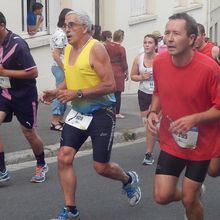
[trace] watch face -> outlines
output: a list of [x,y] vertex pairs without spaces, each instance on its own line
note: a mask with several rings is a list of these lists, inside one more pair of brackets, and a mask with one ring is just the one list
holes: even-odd
[[77,92],[77,96],[78,98],[82,98],[83,96],[83,94],[81,90],[78,90]]

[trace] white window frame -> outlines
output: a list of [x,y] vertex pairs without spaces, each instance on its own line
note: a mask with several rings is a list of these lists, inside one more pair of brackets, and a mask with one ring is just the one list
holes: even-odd
[[201,0],[174,0],[174,4],[175,10],[176,13],[183,12],[187,12],[198,9],[202,7]]
[[202,3],[201,0],[188,0],[188,3],[191,4],[201,4]]
[[174,0],[174,7],[177,7],[175,8],[180,7],[186,7],[187,5],[187,0]]
[[174,0],[174,7],[180,7],[181,6],[180,1],[181,0]]
[[22,14],[22,36],[25,38],[35,37],[49,34],[48,29],[49,31],[49,0],[36,0],[34,1],[39,2],[44,5],[43,10],[43,16],[44,18],[43,23],[41,29],[35,35],[31,36],[28,34],[27,29],[27,11],[28,13],[27,6],[27,0],[21,0]]
[[155,0],[130,0],[130,15],[129,22],[128,20],[129,25],[133,25],[144,22],[155,20],[157,17],[155,14]]
[[132,17],[139,16],[147,14],[147,4],[146,0],[130,0],[131,2],[131,7],[130,16]]

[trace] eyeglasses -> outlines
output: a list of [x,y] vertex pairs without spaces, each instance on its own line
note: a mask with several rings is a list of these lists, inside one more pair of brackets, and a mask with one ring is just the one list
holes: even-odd
[[83,24],[73,22],[69,22],[69,23],[63,25],[63,28],[66,29],[68,28],[69,29],[75,28],[76,26],[80,26]]

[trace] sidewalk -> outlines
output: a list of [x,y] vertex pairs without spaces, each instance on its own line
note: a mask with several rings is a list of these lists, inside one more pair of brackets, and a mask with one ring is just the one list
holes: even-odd
[[[122,95],[122,99],[121,112],[126,116],[125,119],[117,119],[115,132],[114,139],[114,144],[132,140],[140,138],[145,137],[145,129],[141,120],[139,112],[139,108],[137,99],[137,95],[129,95],[125,94],[127,95]],[[4,140],[7,164],[12,164],[32,160],[34,159],[33,154],[31,149],[30,151],[29,145],[21,133],[19,125],[15,117],[12,122],[7,124],[3,124],[0,128],[0,132]],[[45,145],[45,151],[46,157],[55,156],[57,150],[59,146],[60,133],[49,129],[50,123],[51,113],[50,106],[40,104],[38,112],[38,132],[42,139]],[[91,147],[91,143],[88,139],[83,146],[81,150],[87,149]]]

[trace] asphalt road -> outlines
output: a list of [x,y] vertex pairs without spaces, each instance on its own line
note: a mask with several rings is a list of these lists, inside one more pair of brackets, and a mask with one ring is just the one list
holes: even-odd
[[[117,145],[113,148],[112,157],[112,161],[119,163],[125,170],[135,170],[139,174],[140,180],[140,185],[142,189],[142,199],[138,205],[132,208],[128,204],[125,196],[121,194],[121,183],[107,179],[97,175],[92,168],[92,158],[90,154],[86,152],[79,152],[85,156],[76,157],[75,164],[78,177],[77,205],[81,213],[81,220],[174,220],[183,220],[184,211],[182,207],[181,203],[175,203],[164,206],[159,205],[154,202],[152,196],[153,179],[155,166],[143,166],[141,163],[145,149],[145,144],[144,139],[142,141],[130,142],[126,144]],[[48,178],[46,182],[41,184],[33,184],[29,182],[33,172],[35,162],[30,162],[23,164],[12,165],[8,167],[11,172],[11,181],[5,185],[0,185],[0,196],[1,200],[0,207],[0,220],[48,220],[55,216],[56,214],[63,205],[63,199],[58,182],[56,170],[56,158],[48,159],[50,170],[48,174]],[[219,220],[220,212],[219,206],[220,196],[220,178],[213,179],[208,177],[205,182],[206,186],[206,193],[204,197],[205,210],[206,210],[205,220]],[[158,147],[155,148],[155,156],[157,159],[158,153]]]
[[[137,99],[137,95],[123,95],[122,98],[121,112],[127,117],[124,119],[120,119],[116,121],[116,127],[115,132],[122,132],[127,129],[132,129],[136,128],[143,127],[142,121],[139,115],[139,109]],[[14,117],[12,122],[8,123],[3,123],[0,127],[0,134],[4,141],[5,151],[7,153],[18,151],[25,150],[30,148],[28,143],[24,137],[21,131],[20,126],[15,117]],[[59,143],[60,139],[60,132],[50,130],[51,110],[51,106],[40,103],[38,110],[37,125],[38,125],[37,129],[39,134],[42,139],[45,146],[51,145]],[[70,108],[69,106],[66,112],[67,114]]]

